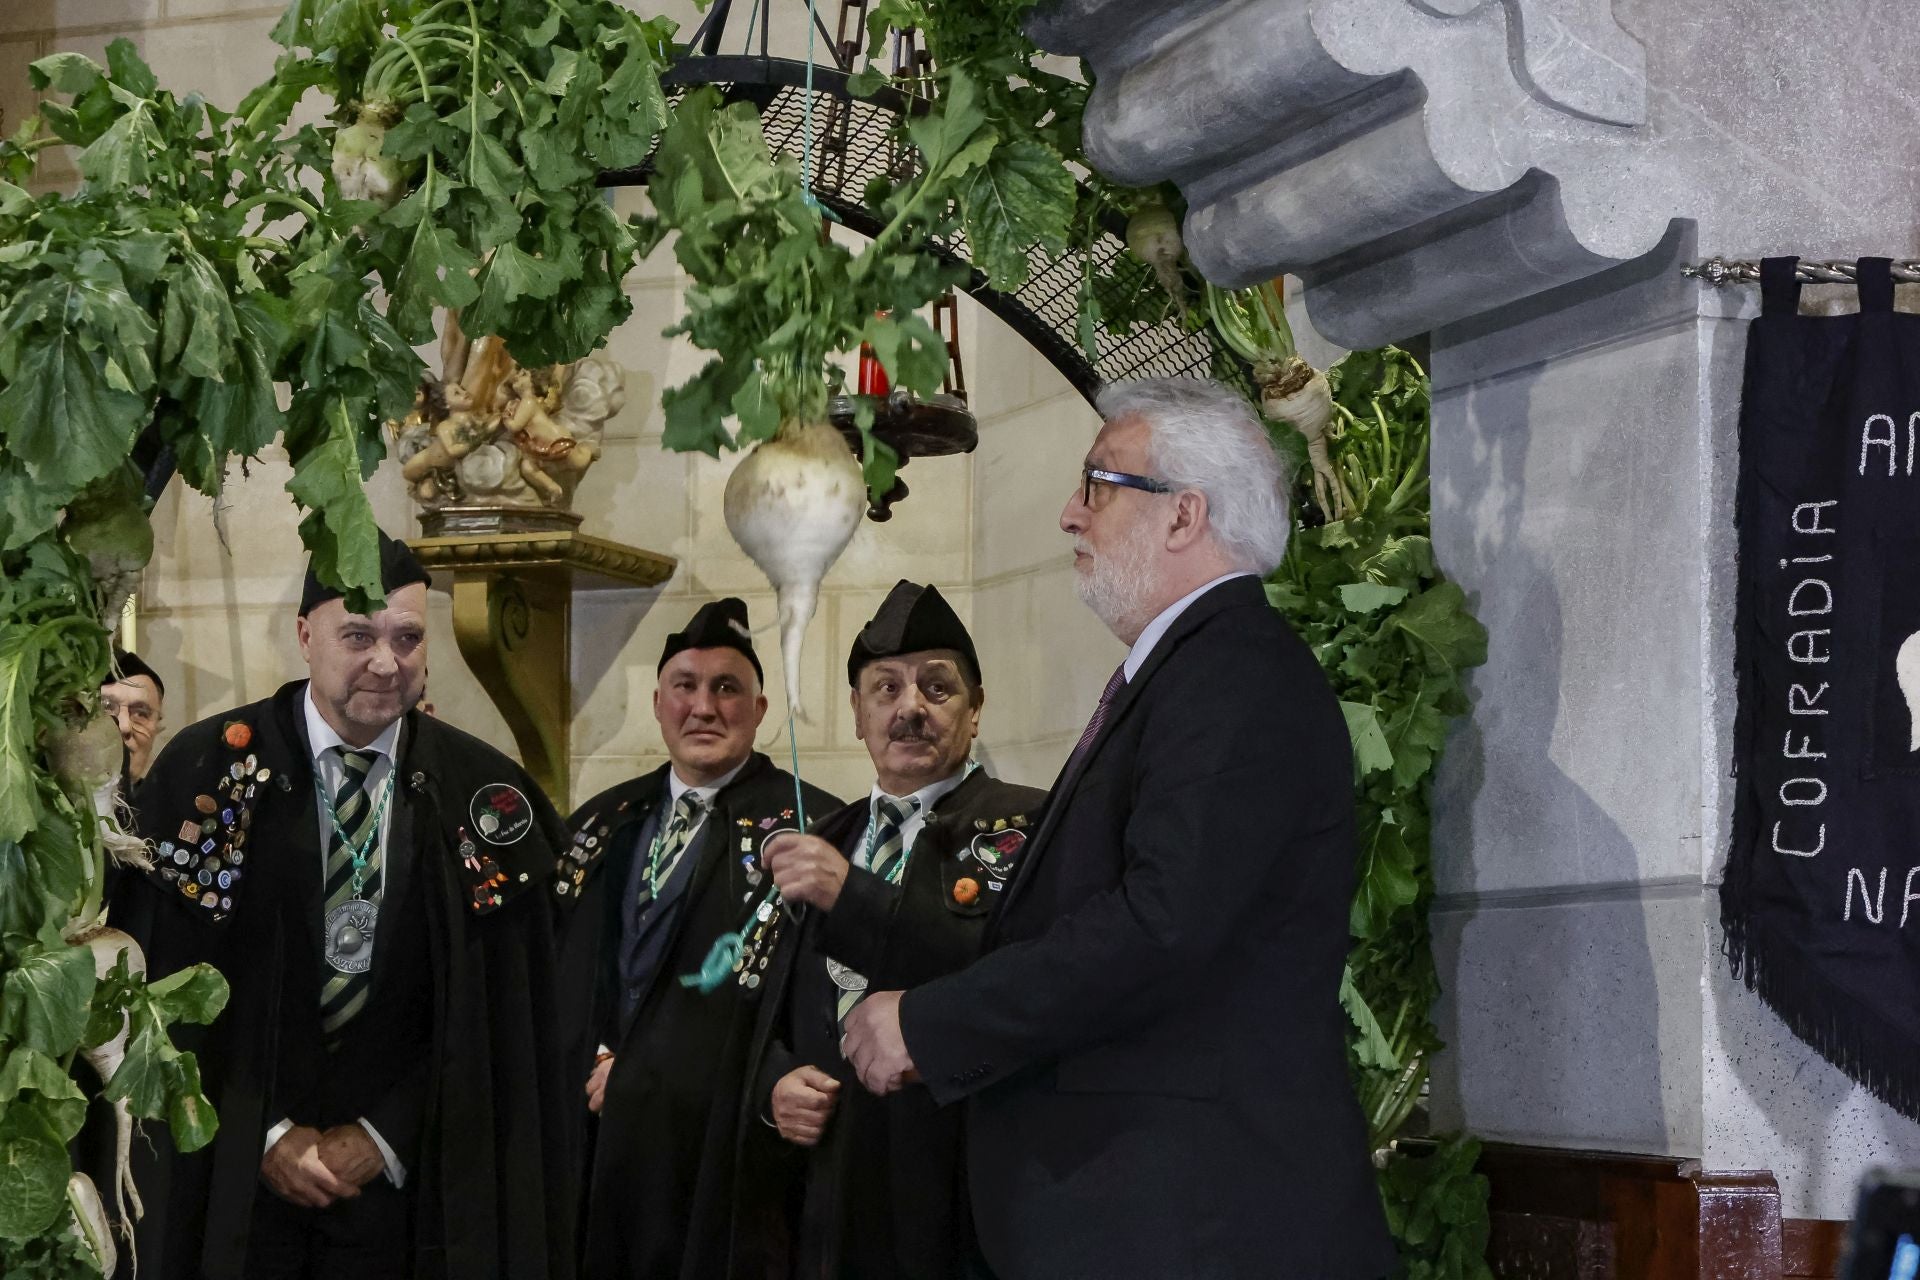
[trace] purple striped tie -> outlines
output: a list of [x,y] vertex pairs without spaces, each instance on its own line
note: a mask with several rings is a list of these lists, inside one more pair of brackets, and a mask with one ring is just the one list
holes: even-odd
[[1063,777],[1071,773],[1099,735],[1111,704],[1118,692],[1126,684],[1125,667],[1124,661],[1114,672],[1103,690],[1092,716],[1072,752],[1062,773]]

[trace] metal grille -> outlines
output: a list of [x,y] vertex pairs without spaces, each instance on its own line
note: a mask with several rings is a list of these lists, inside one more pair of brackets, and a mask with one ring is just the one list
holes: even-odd
[[[1097,330],[1098,361],[1089,361],[1078,340],[1078,291],[1085,261],[1075,254],[1052,260],[1037,247],[1027,253],[1032,270],[1026,283],[1010,293],[990,288],[983,274],[971,268],[964,235],[934,246],[938,254],[970,269],[963,289],[1022,336],[1089,401],[1105,382],[1155,376],[1216,377],[1250,392],[1251,384],[1245,365],[1213,342],[1211,331],[1189,332],[1174,318],[1138,325],[1125,336]],[[871,237],[881,226],[861,200],[867,184],[903,163],[890,138],[892,125],[912,104],[890,89],[863,100],[848,93],[845,72],[817,65],[814,70],[815,149],[812,180],[815,196],[850,228]],[[807,70],[803,61],[753,56],[687,57],[664,77],[677,96],[701,84],[719,85],[728,99],[752,101],[758,108],[770,148],[799,156],[802,152]],[[1121,227],[1104,227],[1090,250],[1096,272],[1110,270],[1123,291],[1147,285],[1151,269],[1126,252]],[[647,181],[650,164],[601,175],[601,185],[631,185]]]

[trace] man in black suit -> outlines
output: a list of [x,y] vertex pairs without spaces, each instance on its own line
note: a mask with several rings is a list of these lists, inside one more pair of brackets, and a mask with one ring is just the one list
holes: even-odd
[[847,667],[855,726],[877,770],[871,794],[822,819],[810,835],[781,835],[768,840],[762,858],[788,903],[806,911],[803,926],[784,935],[768,977],[769,995],[757,1031],[746,1130],[772,1126],[789,1142],[809,1150],[791,1265],[782,1273],[798,1280],[962,1280],[979,1274],[961,1167],[960,1116],[917,1086],[881,1099],[858,1090],[838,1047],[842,1025],[870,985],[899,988],[957,970],[978,955],[988,926],[1019,861],[1045,793],[994,779],[970,759],[985,699],[978,659],[968,630],[935,588],[901,581],[854,640]]
[[985,1256],[1002,1279],[1273,1277],[1291,1280],[1373,1280],[1395,1264],[1345,1062],[1343,1016],[1337,1000],[1355,870],[1350,751],[1342,714],[1311,654],[1266,602],[1259,578],[1281,560],[1290,526],[1286,475],[1253,408],[1232,391],[1199,381],[1164,379],[1112,386],[1100,399],[1105,421],[1060,521],[1074,541],[1080,595],[1130,649],[1069,758],[994,928],[993,950],[962,972],[901,992],[873,994],[848,1019],[845,1051],[867,1088],[888,1093],[917,1073],[940,1103],[968,1101],[968,1167],[973,1209]]
[[[716,940],[740,928],[768,887],[757,857],[763,841],[841,807],[836,797],[796,780],[753,747],[767,704],[744,601],[730,597],[705,604],[662,647],[653,702],[670,763],[608,789],[582,805],[570,820],[573,844],[557,865],[551,891],[564,910],[570,1056],[597,1122],[589,1164],[582,1270],[592,1280],[699,1280],[766,1273],[758,1256],[730,1260],[735,1203],[776,1216],[786,1152],[773,1131],[762,1129],[736,1145],[748,1050],[780,914],[768,910],[740,958],[711,990],[685,979],[703,968]],[[742,1241],[778,1248],[779,1235],[751,1222],[738,1230]]]
[[384,608],[360,615],[309,569],[299,610],[297,635],[311,678],[184,728],[156,760],[141,789],[141,828],[155,854],[152,871],[124,883],[113,915],[138,932],[155,978],[205,960],[225,975],[232,995],[211,1028],[186,1032],[220,1123],[209,1148],[163,1159],[162,1187],[140,1227],[139,1262],[170,1280],[473,1280],[572,1280],[577,1191],[574,1091],[559,1054],[552,910],[544,879],[568,838],[557,815],[523,770],[493,747],[415,711],[427,658],[427,573],[405,545],[380,534]]

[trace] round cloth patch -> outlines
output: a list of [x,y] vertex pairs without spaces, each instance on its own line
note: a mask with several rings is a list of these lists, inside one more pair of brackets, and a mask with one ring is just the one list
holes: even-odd
[[533,818],[531,805],[523,793],[509,783],[494,783],[481,788],[474,796],[470,804],[470,815],[476,829],[482,838],[495,845],[513,844],[522,838],[532,826]]
[[970,850],[975,860],[994,878],[1003,880],[1012,872],[1015,860],[1027,839],[1023,831],[1009,829],[992,833],[983,833],[975,837],[971,843]]

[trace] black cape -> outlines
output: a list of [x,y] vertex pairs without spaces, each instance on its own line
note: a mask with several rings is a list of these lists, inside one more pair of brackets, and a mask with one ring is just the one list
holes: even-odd
[[[566,837],[558,817],[525,772],[494,748],[432,717],[410,711],[400,741],[389,844],[409,839],[414,928],[382,930],[375,955],[375,1004],[380,998],[382,950],[406,953],[431,967],[432,981],[395,1040],[420,1046],[410,1064],[387,1064],[398,1106],[376,1121],[401,1154],[413,1203],[412,1274],[422,1280],[573,1276],[579,1157],[578,1083],[564,1071],[557,1014],[557,960],[547,875]],[[266,1130],[314,1087],[321,955],[318,818],[305,726],[305,681],[285,685],[274,697],[193,724],[175,736],[141,787],[142,831],[158,848],[156,873],[124,884],[113,910],[143,944],[155,977],[202,960],[221,970],[232,988],[227,1008],[209,1029],[180,1028],[181,1046],[195,1050],[221,1125],[212,1146],[189,1156],[163,1154],[160,1203],[150,1197],[140,1230],[142,1274],[220,1279],[243,1276],[249,1224]],[[469,840],[488,797],[501,797],[490,830],[505,841]]]
[[[595,1279],[698,1280],[766,1273],[758,1258],[729,1259],[736,1176],[748,1189],[739,1200],[757,1206],[778,1198],[795,1167],[774,1134],[736,1150],[735,1131],[751,1033],[761,994],[730,979],[708,994],[682,984],[679,976],[698,971],[716,937],[738,929],[766,887],[757,863],[758,847],[773,831],[799,826],[794,777],[756,752],[719,793],[688,855],[697,860],[665,954],[624,1033],[617,1025],[617,961],[623,900],[642,827],[668,791],[668,765],[610,789],[580,806],[570,822],[576,842],[554,871],[553,896],[567,914],[565,949],[574,1094],[580,1107],[597,1046],[604,1043],[616,1053],[593,1141],[585,1209],[582,1273]],[[801,783],[806,817],[833,811],[841,802],[823,790]]]
[[[926,1089],[915,1085],[883,1099],[867,1093],[837,1050],[836,989],[824,972],[828,956],[867,977],[872,991],[905,989],[958,970],[982,952],[987,928],[1047,796],[1043,791],[996,780],[978,769],[937,802],[916,837],[902,882],[894,886],[868,870],[852,867],[832,912],[809,911],[801,929],[784,935],[769,971],[769,991],[756,1026],[751,1092],[741,1118],[742,1142],[768,1129],[774,1083],[800,1065],[811,1065],[842,1081],[835,1113],[817,1146],[805,1154],[804,1190],[793,1227],[794,1280],[951,1280],[983,1273],[967,1204],[959,1108],[939,1109]],[[819,822],[815,833],[851,857],[865,831],[870,805],[861,800]],[[755,1220],[742,1213],[743,1229]]]

